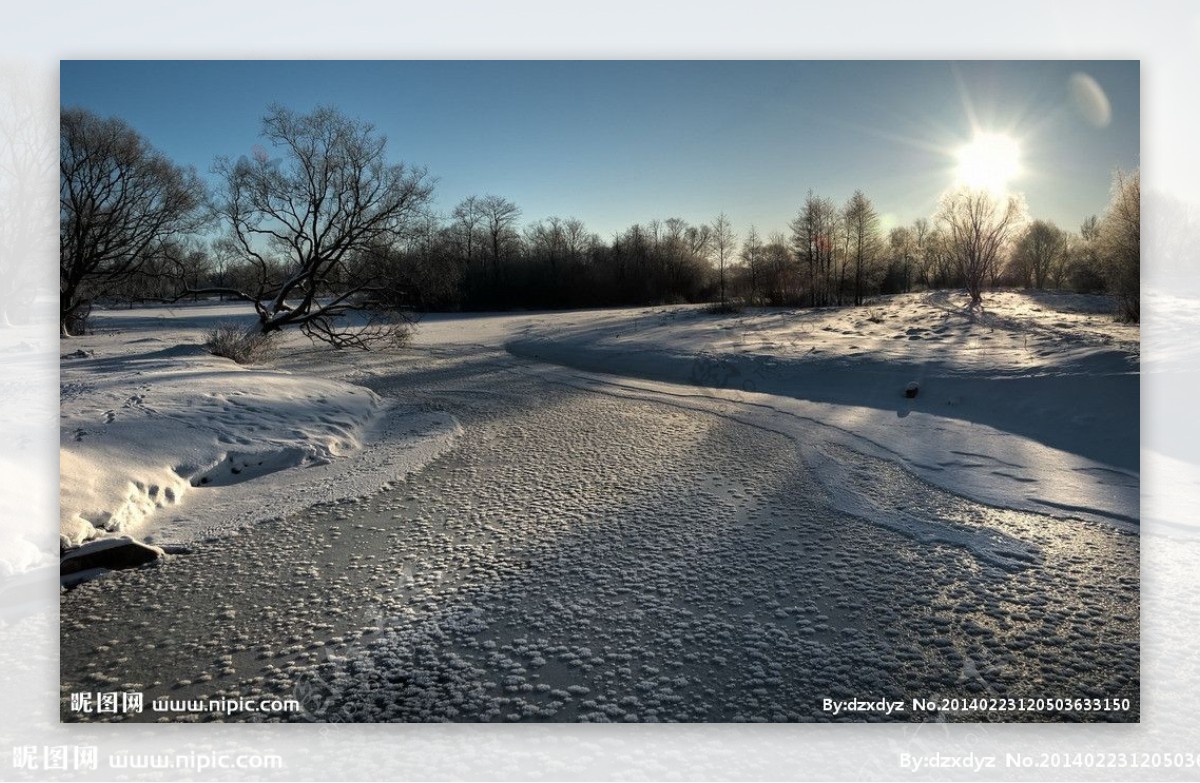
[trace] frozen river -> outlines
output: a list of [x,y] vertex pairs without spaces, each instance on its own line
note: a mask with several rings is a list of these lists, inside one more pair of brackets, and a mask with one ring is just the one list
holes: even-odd
[[[487,721],[1138,720],[1138,536],[1112,525],[988,507],[934,487],[889,461],[822,439],[821,429],[773,427],[770,413],[739,411],[737,401],[695,405],[509,355],[496,346],[461,344],[410,349],[404,361],[370,361],[349,378],[388,399],[450,413],[466,432],[449,451],[405,482],[355,501],[323,506],[201,543],[152,569],[118,572],[64,594],[62,616],[64,715],[69,691],[141,690],[149,699],[263,695],[298,699],[303,708],[285,719],[351,721]],[[911,712],[912,698],[1128,698],[1129,712]],[[832,713],[824,700],[901,700],[906,711]],[[339,358],[344,373],[359,354]]]

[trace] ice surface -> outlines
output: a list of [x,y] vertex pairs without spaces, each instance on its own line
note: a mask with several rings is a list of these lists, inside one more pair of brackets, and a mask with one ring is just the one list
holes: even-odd
[[[965,299],[943,291],[883,298],[864,308],[748,311],[738,316],[714,316],[697,307],[646,308],[530,317],[510,324],[509,350],[519,356],[624,378],[621,386],[675,395],[683,404],[719,407],[722,400],[741,418],[768,415],[772,427],[824,426],[835,441],[885,453],[931,484],[994,505],[1136,527],[1138,520],[1139,417],[1138,328],[1112,321],[1105,297],[1004,291],[985,297],[983,310],[967,308]],[[915,378],[922,390],[917,398],[906,398],[903,391]]]

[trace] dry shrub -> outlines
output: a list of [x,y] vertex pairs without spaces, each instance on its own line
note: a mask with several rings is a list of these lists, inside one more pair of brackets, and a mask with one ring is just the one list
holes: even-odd
[[239,364],[250,364],[265,360],[271,353],[272,335],[263,333],[255,326],[246,327],[240,324],[227,322],[218,325],[209,331],[204,344],[206,349],[214,355],[229,358]]

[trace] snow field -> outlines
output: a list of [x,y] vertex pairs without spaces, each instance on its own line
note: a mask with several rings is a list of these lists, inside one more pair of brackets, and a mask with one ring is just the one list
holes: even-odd
[[[203,335],[191,313],[201,312],[201,323],[221,317],[230,307],[188,309],[166,330],[157,316],[116,314],[110,322],[135,329],[107,334],[105,314],[98,316],[99,335],[70,341],[77,349],[63,356],[61,384],[61,543],[69,547],[103,535],[128,534],[156,541],[188,541],[268,517],[294,513],[315,502],[368,493],[415,470],[450,444],[460,431],[448,415],[386,401],[366,388],[322,375],[302,375],[268,366],[244,366],[209,354],[198,344]],[[363,460],[366,445],[384,443]]]

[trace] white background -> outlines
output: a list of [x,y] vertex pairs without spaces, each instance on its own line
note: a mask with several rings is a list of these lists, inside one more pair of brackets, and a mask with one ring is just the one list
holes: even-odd
[[[36,325],[0,328],[0,545],[53,559],[57,551],[57,360],[54,272],[58,60],[80,58],[437,58],[1140,59],[1142,63],[1143,215],[1143,724],[1116,726],[498,726],[58,726],[57,586],[53,568],[37,579],[0,573],[0,779],[85,778],[89,775],[13,769],[12,747],[97,746],[101,760],[97,780],[139,776],[105,767],[105,756],[119,751],[273,753],[283,757],[283,770],[176,773],[200,779],[907,779],[1198,779],[1200,768],[1006,768],[1006,753],[1124,752],[1128,761],[1155,762],[1139,753],[1200,753],[1196,706],[1200,698],[1200,592],[1197,587],[1200,528],[1194,513],[1200,494],[1200,427],[1191,416],[1192,401],[1200,398],[1200,284],[1196,260],[1200,226],[1200,127],[1200,6],[1183,2],[862,2],[809,4],[769,2],[446,3],[210,2],[202,7],[132,0],[6,5],[0,27],[0,222],[22,210],[19,226],[0,224],[0,285],[12,282],[35,303]],[[996,767],[976,772],[958,767],[912,772],[900,765],[904,754],[996,757]]]

